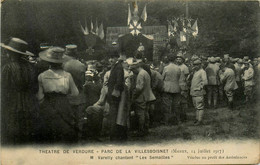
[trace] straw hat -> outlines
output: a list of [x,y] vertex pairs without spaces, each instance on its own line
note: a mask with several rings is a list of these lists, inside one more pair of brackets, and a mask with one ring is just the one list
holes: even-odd
[[39,53],[39,56],[42,60],[53,63],[62,63],[68,60],[69,59],[71,59],[68,56],[64,55],[65,50],[63,48],[59,47],[52,47],[48,49]]
[[6,45],[3,43],[0,44],[0,46],[6,49],[7,50],[23,55],[32,56],[34,56],[34,54],[28,51],[27,52],[28,47],[28,43],[25,41],[21,39],[17,38],[11,38],[10,43],[9,41],[8,45]]

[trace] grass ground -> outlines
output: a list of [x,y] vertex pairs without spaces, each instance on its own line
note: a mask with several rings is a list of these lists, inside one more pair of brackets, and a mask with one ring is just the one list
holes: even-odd
[[[222,107],[215,109],[206,109],[204,115],[204,125],[194,126],[193,124],[195,117],[195,112],[193,108],[189,108],[187,112],[187,122],[182,123],[178,125],[167,126],[159,125],[150,129],[148,135],[144,137],[136,137],[132,136],[132,132],[130,132],[127,144],[136,144],[145,142],[146,144],[153,143],[160,143],[169,141],[173,140],[180,141],[185,141],[204,140],[208,141],[221,140],[227,140],[234,139],[238,140],[249,139],[260,139],[259,129],[260,113],[260,103],[249,105],[250,106],[243,105],[239,105],[235,107],[233,111],[230,110],[226,107]],[[102,138],[103,143],[110,142],[108,137],[104,138]]]
[[195,117],[195,112],[192,108],[188,110],[187,115],[188,119],[187,122],[174,126],[160,126],[150,129],[150,132],[148,136],[138,139],[130,137],[129,141],[140,141],[138,140],[153,142],[159,142],[176,139],[177,140],[212,140],[235,139],[255,139],[259,138],[259,118],[260,104],[247,106],[243,105],[238,106],[232,111],[225,107],[214,109],[206,109],[204,117],[204,125],[194,126],[193,124]]

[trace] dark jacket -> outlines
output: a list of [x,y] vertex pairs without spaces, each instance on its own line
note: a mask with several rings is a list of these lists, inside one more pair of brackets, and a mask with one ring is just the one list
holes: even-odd
[[108,102],[111,99],[112,93],[114,89],[120,91],[120,94],[124,89],[124,83],[125,85],[124,78],[124,71],[122,65],[122,61],[117,61],[115,65],[111,68],[111,72],[109,77],[107,87],[108,85],[108,92],[107,97],[108,95]]

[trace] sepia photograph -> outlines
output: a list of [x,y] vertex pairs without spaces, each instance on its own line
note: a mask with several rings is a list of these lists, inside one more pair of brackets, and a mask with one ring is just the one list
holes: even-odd
[[260,164],[260,5],[260,1],[232,1],[220,0],[216,1],[160,0],[1,0],[1,30],[0,34],[1,64],[1,133],[1,146],[0,157],[2,165],[67,164],[81,165],[86,164]]

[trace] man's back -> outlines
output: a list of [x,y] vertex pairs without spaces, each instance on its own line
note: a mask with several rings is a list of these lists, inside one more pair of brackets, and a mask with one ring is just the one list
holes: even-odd
[[162,76],[163,76],[164,84],[164,92],[173,93],[180,93],[181,90],[179,84],[179,80],[181,75],[181,71],[179,67],[173,63],[171,63],[164,68]]
[[148,73],[143,69],[141,69],[137,76],[136,82],[136,86],[137,90],[141,90],[142,91],[140,95],[137,97],[136,101],[139,102],[146,102],[155,100],[155,97],[153,93],[152,94],[151,85],[151,79]]

